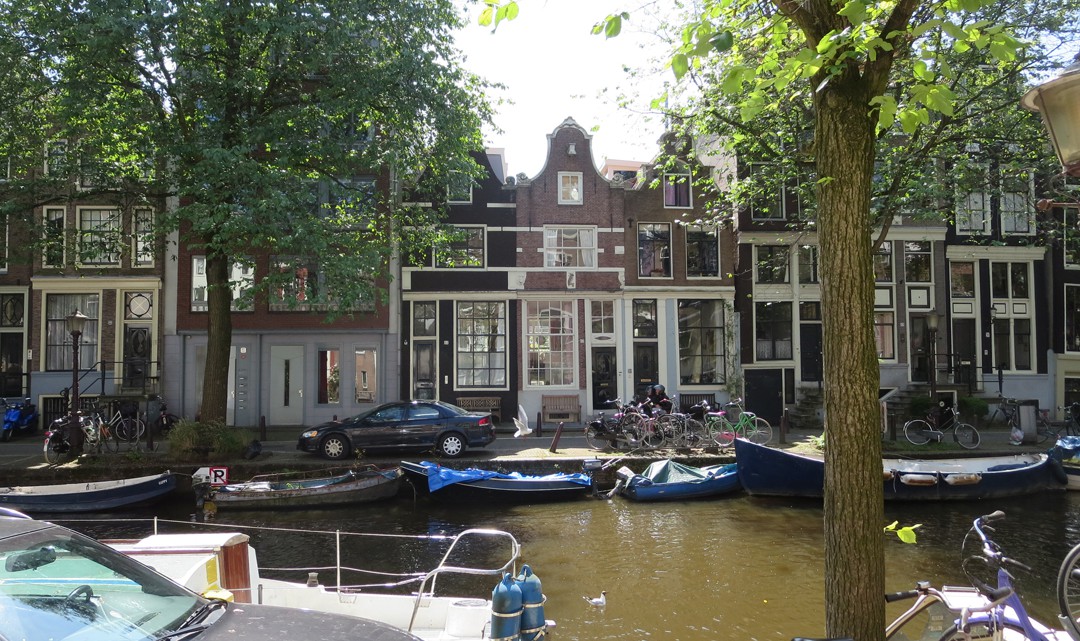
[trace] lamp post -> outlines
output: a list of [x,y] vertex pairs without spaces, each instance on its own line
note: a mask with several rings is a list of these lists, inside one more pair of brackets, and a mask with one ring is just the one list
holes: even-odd
[[81,336],[88,318],[77,309],[66,318],[66,326],[72,338],[73,351],[72,370],[72,382],[70,402],[69,427],[69,438],[73,455],[77,456],[82,453],[84,440],[84,436],[79,421],[79,409],[80,401],[79,394],[80,346]]
[[936,344],[940,317],[938,313],[935,311],[928,314],[925,318],[928,334],[929,343],[928,348],[928,355],[929,365],[928,370],[930,390],[930,396],[935,406],[937,403],[937,349]]
[[1080,54],[1072,64],[1064,70],[1060,76],[1032,89],[1020,99],[1023,108],[1040,113],[1049,134],[1052,144],[1066,174],[1080,177]]

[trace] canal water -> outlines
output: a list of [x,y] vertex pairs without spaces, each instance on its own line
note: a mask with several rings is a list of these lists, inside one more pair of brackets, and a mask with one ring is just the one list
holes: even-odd
[[[523,506],[449,505],[411,499],[318,511],[222,511],[215,522],[275,527],[408,534],[454,534],[466,528],[499,528],[513,533],[521,543],[525,558],[542,582],[547,599],[546,616],[558,623],[554,638],[563,641],[648,640],[696,641],[777,640],[824,635],[822,509],[819,501],[765,499],[740,495],[719,500],[657,504],[632,503],[621,498]],[[1035,617],[1048,624],[1056,622],[1054,586],[1059,561],[1080,538],[1080,493],[1055,492],[1028,498],[981,502],[886,504],[886,519],[905,525],[919,524],[917,545],[906,545],[886,533],[886,590],[908,590],[918,579],[940,584],[967,585],[960,567],[962,541],[974,517],[1000,509],[1007,514],[994,535],[1006,554],[1032,567],[1032,572],[1016,571],[1018,590]],[[442,548],[414,543],[392,546],[363,539],[350,543],[348,566],[420,570],[431,566]],[[334,559],[326,544],[277,534],[252,538],[262,566],[291,567]],[[137,533],[128,526],[76,526],[98,537],[128,536]],[[190,505],[176,504],[155,510],[163,518],[190,520]],[[581,598],[605,591],[608,603],[604,609],[593,608]],[[325,584],[333,581],[331,572],[319,575]]]

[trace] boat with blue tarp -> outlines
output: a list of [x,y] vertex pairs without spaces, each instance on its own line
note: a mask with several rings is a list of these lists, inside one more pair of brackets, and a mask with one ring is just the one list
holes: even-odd
[[529,475],[518,472],[507,473],[498,471],[475,468],[457,469],[447,467],[429,461],[415,462],[402,461],[400,465],[406,478],[419,493],[438,499],[455,500],[479,500],[510,502],[534,502],[578,499],[591,493],[593,489],[593,479],[589,474],[560,472],[543,475]]
[[637,501],[661,501],[709,498],[734,493],[741,489],[738,473],[737,464],[732,463],[701,467],[689,466],[670,459],[652,462],[643,472],[639,474],[624,466],[617,471],[617,493],[626,498]]

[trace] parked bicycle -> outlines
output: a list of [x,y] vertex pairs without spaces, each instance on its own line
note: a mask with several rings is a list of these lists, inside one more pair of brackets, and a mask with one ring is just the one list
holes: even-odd
[[[118,452],[119,442],[111,431],[110,425],[106,423],[101,423],[90,416],[79,413],[79,426],[83,433],[83,452],[90,453],[100,453],[104,450],[113,453]],[[70,416],[64,416],[53,421],[45,435],[43,452],[47,463],[53,466],[72,453],[72,445],[70,439]]]
[[[940,443],[946,431],[953,431],[953,440],[966,449],[975,449],[980,445],[981,439],[979,433],[972,425],[960,421],[957,409],[953,406],[945,407],[944,402],[939,402],[939,411],[931,411],[925,419],[912,419],[904,424],[904,434],[908,441],[915,445],[923,445],[929,443],[932,439]],[[949,414],[946,418],[942,419],[942,412]]]
[[159,403],[159,414],[153,425],[154,433],[159,434],[166,437],[173,427],[182,420],[176,415],[168,412],[168,406],[165,398],[157,395],[156,399]]
[[[921,639],[931,632],[938,641],[969,641],[973,639],[991,639],[997,641],[1059,641],[1058,631],[1049,628],[1029,615],[1015,589],[1010,569],[1031,570],[1026,565],[1005,555],[987,533],[993,531],[992,524],[1005,518],[1004,512],[998,511],[975,519],[961,546],[962,551],[973,541],[979,549],[963,556],[962,569],[974,588],[954,587],[933,588],[924,582],[918,583],[915,589],[886,596],[887,603],[909,598],[917,598],[916,603],[887,626],[885,639]],[[996,586],[991,586],[981,579],[981,573],[987,570],[996,575]],[[927,626],[911,625],[913,621],[922,622],[920,614],[930,613]],[[1070,618],[1075,628],[1075,619],[1062,601],[1062,613]],[[1060,567],[1064,573],[1071,556],[1071,552]],[[1059,598],[1063,595],[1059,582]],[[1080,559],[1080,551],[1074,550]]]
[[743,400],[741,397],[732,400],[722,406],[721,412],[704,411],[704,426],[708,439],[723,447],[730,446],[737,437],[743,437],[755,443],[765,444],[772,440],[772,428],[768,421],[743,408]]

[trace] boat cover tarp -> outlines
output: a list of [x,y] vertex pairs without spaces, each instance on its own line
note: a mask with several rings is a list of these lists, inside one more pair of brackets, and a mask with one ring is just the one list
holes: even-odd
[[586,486],[592,484],[589,476],[583,473],[556,473],[542,476],[526,475],[516,472],[507,474],[494,471],[471,468],[463,470],[450,469],[428,461],[423,461],[419,464],[427,469],[429,490],[433,492],[448,485],[493,478],[506,479],[546,481],[558,480]]
[[642,474],[645,478],[654,483],[692,482],[710,478],[716,474],[723,466],[713,466],[705,468],[699,468],[685,465],[672,460],[663,460],[654,462],[647,467]]
[[1059,438],[1056,444],[1056,448],[1061,452],[1061,461],[1075,464],[1080,464],[1080,436],[1067,436]]
[[218,489],[219,492],[234,492],[247,491],[251,492],[305,489],[315,489],[353,481],[357,479],[356,474],[347,473],[339,476],[310,479],[300,479],[277,481],[251,481],[227,485]]

